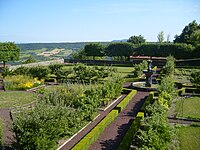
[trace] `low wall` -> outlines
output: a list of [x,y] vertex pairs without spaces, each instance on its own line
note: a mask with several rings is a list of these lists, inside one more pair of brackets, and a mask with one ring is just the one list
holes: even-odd
[[51,64],[55,64],[60,63],[58,64],[63,63],[64,63],[64,59],[58,59],[54,60],[48,61],[33,63],[19,65],[11,66],[7,67],[10,69],[8,70],[14,70],[20,67],[28,67],[43,66],[47,66]]

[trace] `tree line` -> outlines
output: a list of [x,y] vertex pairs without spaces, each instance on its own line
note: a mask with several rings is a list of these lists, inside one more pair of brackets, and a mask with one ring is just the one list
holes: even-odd
[[79,59],[87,59],[88,57],[92,57],[92,60],[93,59],[105,56],[116,57],[120,60],[126,59],[127,60],[130,58],[128,57],[132,55],[139,56],[137,55],[154,56],[160,56],[165,57],[171,55],[175,57],[176,59],[195,58],[199,58],[200,56],[200,24],[198,24],[194,19],[194,21],[185,26],[185,27],[180,35],[176,35],[174,41],[170,42],[170,37],[169,33],[167,36],[167,40],[165,42],[164,40],[164,32],[162,31],[158,34],[157,39],[158,37],[158,41],[154,43],[150,43],[146,42],[146,40],[142,35],[136,36],[132,36],[126,41],[128,42],[122,42],[110,43],[106,45],[104,43],[104,45],[100,43],[91,43],[87,44],[84,48],[77,53],[74,54],[73,57]]

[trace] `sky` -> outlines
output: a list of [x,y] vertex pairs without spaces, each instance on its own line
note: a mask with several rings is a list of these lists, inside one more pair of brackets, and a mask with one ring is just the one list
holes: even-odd
[[142,35],[147,41],[152,42],[157,41],[157,36],[159,32],[164,31],[165,39],[170,35],[170,41],[173,41],[175,35],[181,33],[184,27],[194,20],[200,23],[200,0],[0,0],[0,42],[4,42],[9,41],[17,43],[29,43],[62,42],[97,42],[127,39],[131,36],[136,35]]

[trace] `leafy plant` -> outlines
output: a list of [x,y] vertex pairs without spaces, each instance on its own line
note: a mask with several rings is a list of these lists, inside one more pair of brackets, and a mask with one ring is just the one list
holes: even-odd
[[200,70],[196,70],[192,72],[190,77],[190,81],[196,86],[200,88]]
[[147,69],[148,65],[147,61],[145,60],[143,60],[143,62],[139,64],[135,64],[134,66],[135,70],[134,71],[134,75],[135,77],[139,77],[143,74],[143,70]]

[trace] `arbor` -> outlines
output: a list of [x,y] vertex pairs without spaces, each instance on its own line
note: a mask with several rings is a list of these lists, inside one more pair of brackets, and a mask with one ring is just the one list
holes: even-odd
[[86,45],[85,45],[84,49],[86,56],[93,56],[93,60],[95,57],[96,56],[100,56],[100,57],[104,56],[104,46],[98,43],[91,43]]
[[164,32],[162,31],[160,32],[159,32],[157,36],[158,40],[159,43],[163,43],[164,41]]
[[143,36],[139,35],[140,36],[132,36],[126,41],[129,42],[130,42],[134,44],[139,44],[140,46],[141,43],[145,43],[146,40],[145,40]]
[[17,47],[15,43],[11,42],[7,42],[3,43],[0,43],[0,61],[3,61],[4,65],[4,69],[5,67],[5,63],[9,61],[11,61],[18,60],[19,58],[20,48]]
[[192,34],[193,34],[198,30],[200,29],[200,24],[198,24],[194,19],[194,21],[190,23],[186,26],[185,27],[182,31],[182,33],[178,36],[177,34],[175,37],[174,43],[185,43],[194,45],[196,41],[193,39]]

